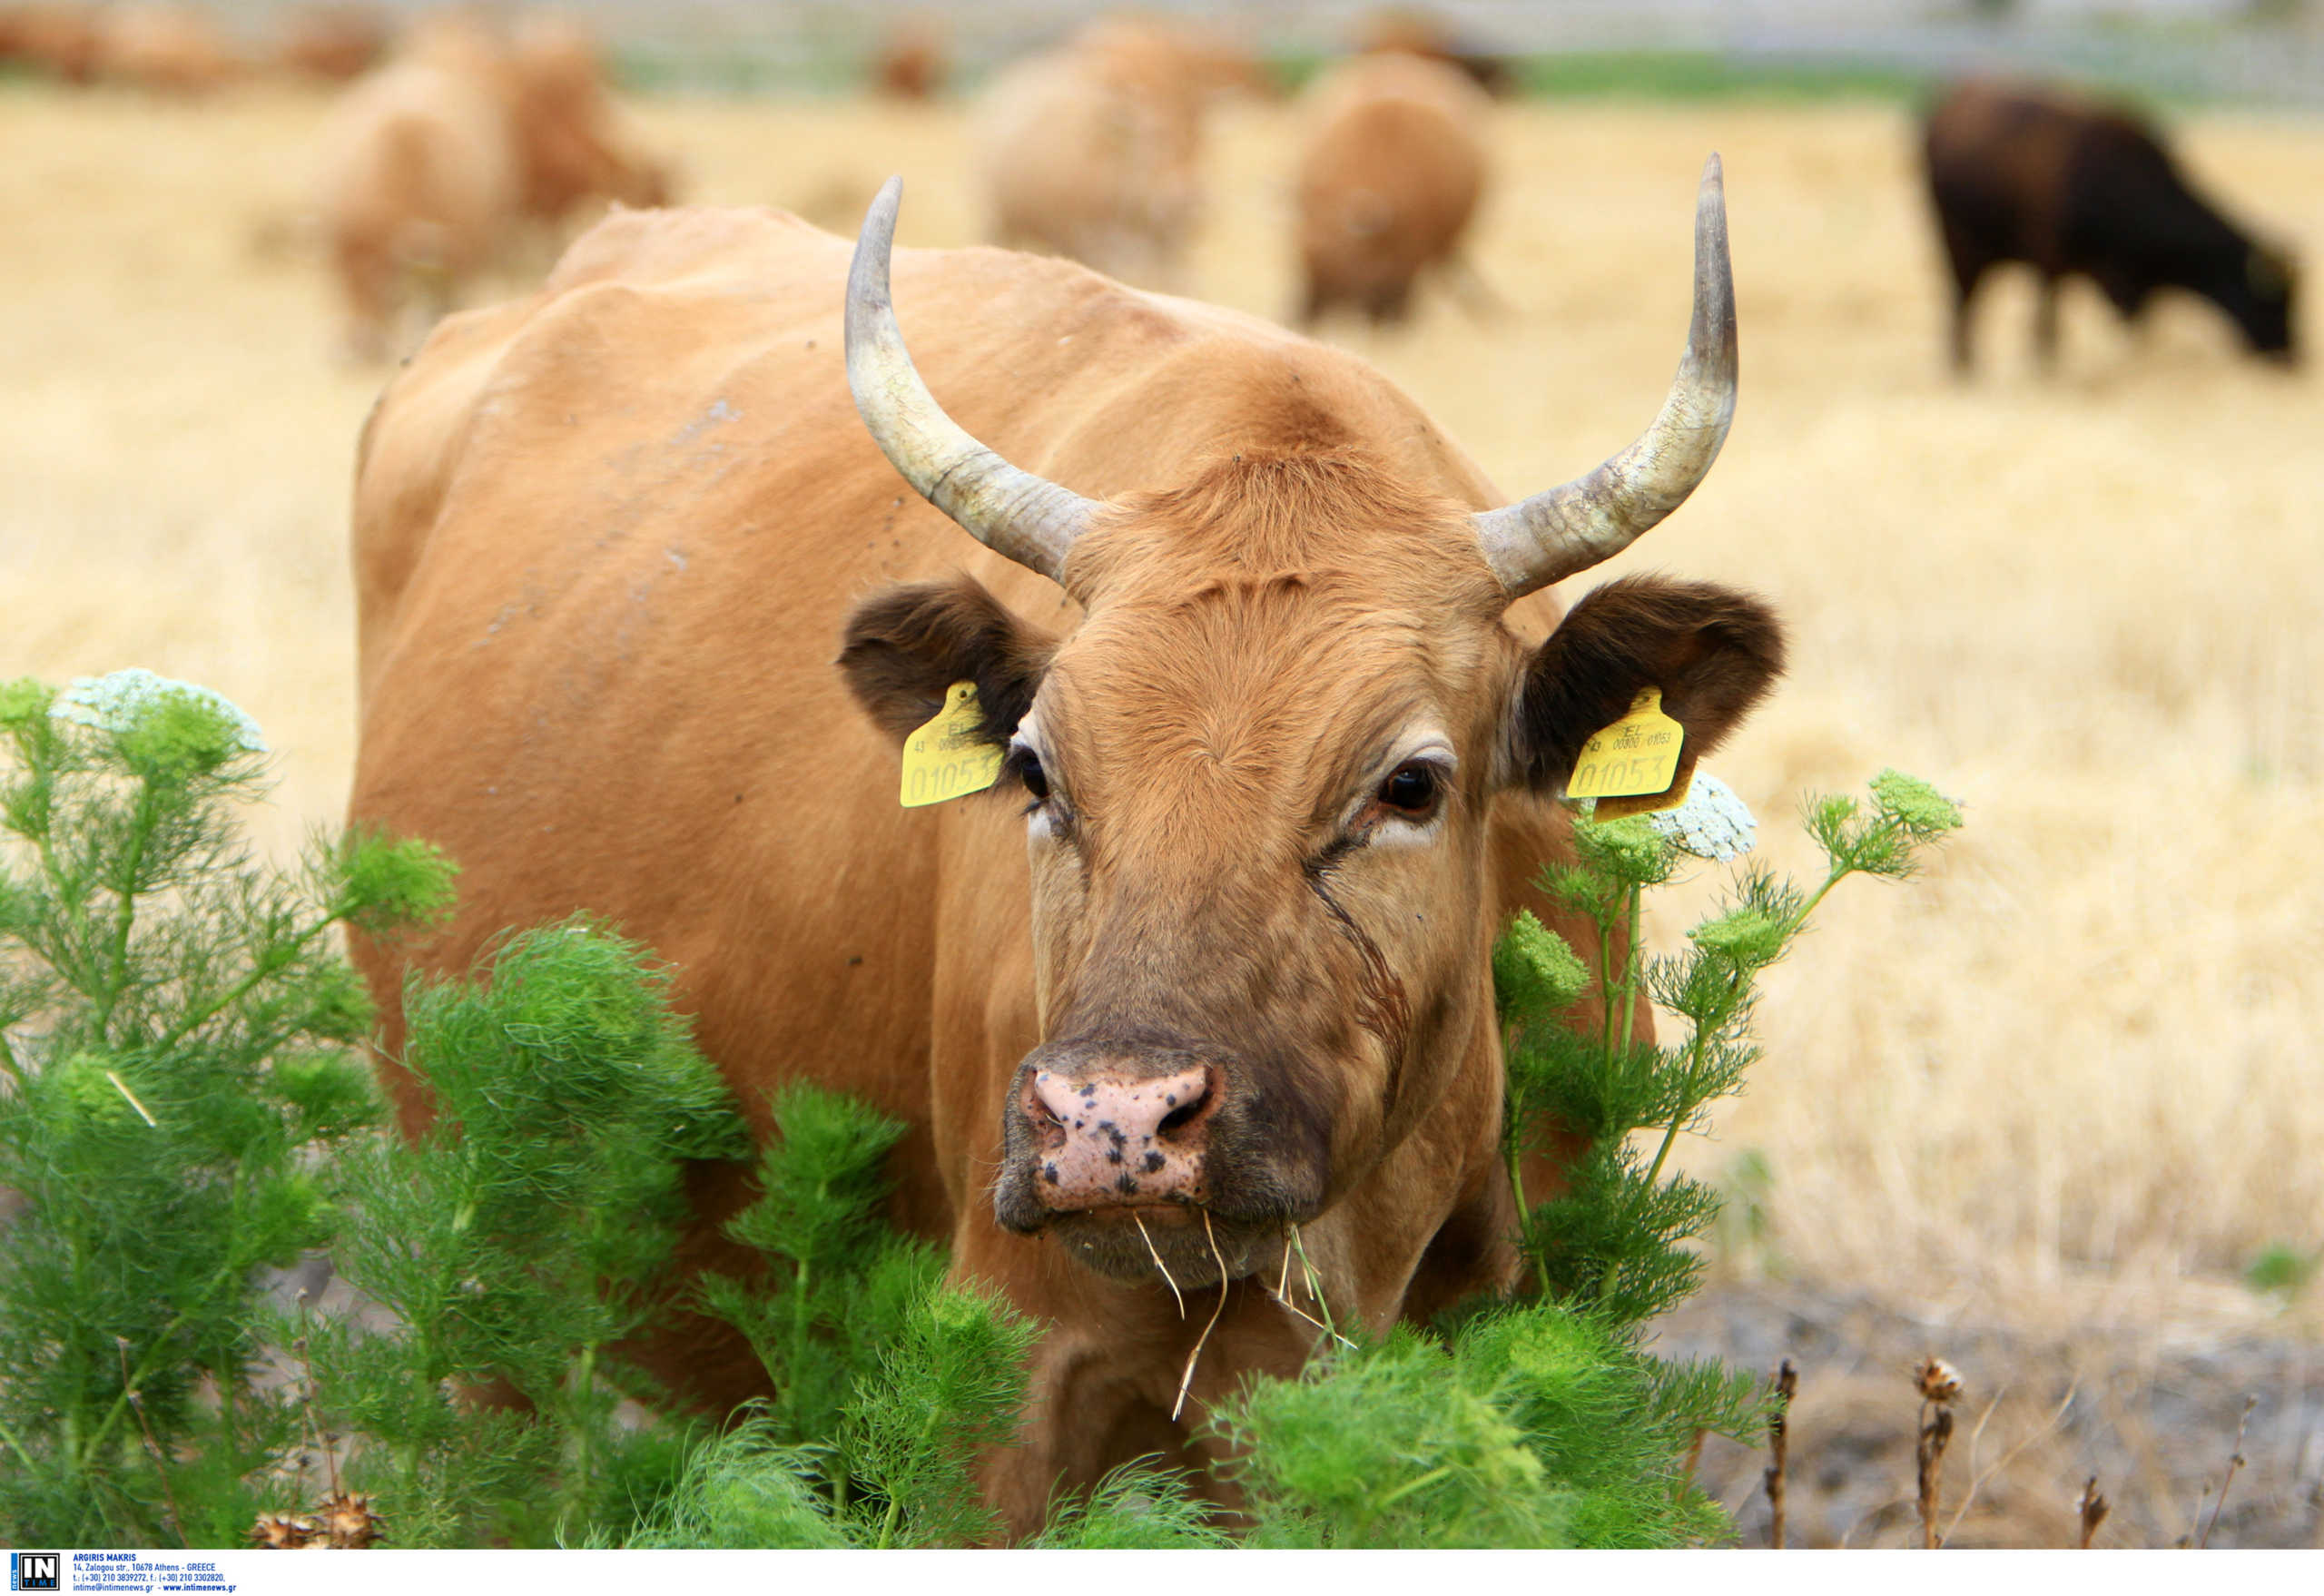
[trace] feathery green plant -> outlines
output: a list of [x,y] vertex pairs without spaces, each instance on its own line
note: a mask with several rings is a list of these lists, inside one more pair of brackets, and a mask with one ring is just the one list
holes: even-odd
[[[339,1270],[398,1323],[368,1334],[343,1319],[305,1326],[317,1403],[365,1440],[343,1472],[348,1483],[375,1493],[401,1545],[535,1542],[572,1532],[658,1492],[683,1462],[683,1441],[664,1429],[617,1424],[618,1401],[659,1395],[651,1380],[620,1358],[617,1346],[676,1307],[684,1288],[666,1267],[689,1210],[682,1185],[685,1163],[743,1158],[749,1132],[723,1082],[668,1005],[668,974],[642,949],[581,918],[510,937],[488,956],[483,981],[413,981],[405,993],[406,1064],[430,1089],[435,1117],[417,1142],[380,1137],[346,1149],[337,1163],[350,1208],[362,1217],[338,1241]],[[493,1393],[504,1412],[457,1400],[457,1384]]]
[[[1698,796],[1676,813],[1574,824],[1577,862],[1544,872],[1543,891],[1597,926],[1595,970],[1530,912],[1518,915],[1493,950],[1507,1073],[1502,1153],[1516,1192],[1528,1158],[1583,1141],[1562,1191],[1537,1204],[1519,1203],[1516,1240],[1526,1275],[1519,1298],[1463,1304],[1432,1333],[1401,1328],[1383,1343],[1345,1345],[1328,1335],[1299,1379],[1256,1379],[1212,1416],[1247,1500],[1253,1544],[1331,1547],[1668,1546],[1702,1543],[1729,1532],[1724,1513],[1692,1484],[1687,1459],[1702,1433],[1754,1438],[1765,1415],[1756,1381],[1711,1363],[1669,1363],[1643,1346],[1644,1325],[1693,1290],[1702,1266],[1687,1246],[1718,1214],[1719,1197],[1699,1181],[1662,1174],[1678,1133],[1701,1126],[1710,1103],[1735,1091],[1759,1052],[1749,1036],[1758,974],[1784,955],[1827,892],[1848,875],[1909,876],[1922,847],[1959,825],[1958,810],[1924,783],[1888,771],[1874,780],[1869,807],[1842,797],[1810,802],[1807,826],[1827,854],[1827,877],[1811,893],[1748,868],[1728,901],[1692,931],[1687,954],[1649,959],[1640,941],[1643,895],[1675,874],[1680,852],[1722,860],[1748,846],[1748,819],[1716,779],[1698,775]],[[1677,1040],[1647,1042],[1636,1022],[1647,1000],[1688,1024]],[[1577,1031],[1569,1011],[1593,991],[1601,997],[1600,1023]]]
[[134,671],[77,682],[62,695],[27,679],[0,687],[0,1182],[16,1211],[0,1223],[0,1520],[16,1539],[66,1543],[220,1544],[238,1536],[271,1494],[251,1474],[281,1454],[296,1414],[248,1379],[262,1327],[253,1276],[329,1240],[337,1215],[321,1163],[377,1118],[377,1098],[352,1046],[369,1028],[369,1004],[332,946],[332,928],[351,923],[382,935],[437,916],[450,900],[450,865],[425,845],[358,836],[310,848],[301,871],[282,876],[251,864],[232,810],[264,791],[263,743],[249,718],[215,693]]
[[[1760,973],[1785,956],[1831,889],[1852,874],[1901,881],[1915,872],[1924,849],[1960,825],[1959,809],[1925,783],[1889,770],[1873,780],[1868,804],[1843,795],[1811,799],[1804,808],[1807,829],[1827,857],[1826,877],[1809,892],[1754,864],[1742,870],[1721,904],[1689,932],[1689,950],[1675,956],[1646,957],[1638,937],[1644,892],[1671,878],[1682,852],[1732,856],[1732,841],[1704,842],[1684,813],[1575,822],[1576,863],[1546,869],[1541,884],[1552,900],[1595,922],[1600,952],[1593,973],[1531,914],[1521,914],[1495,951],[1508,1077],[1502,1146],[1513,1174],[1527,1151],[1561,1134],[1585,1142],[1561,1192],[1520,1214],[1520,1243],[1541,1295],[1594,1305],[1618,1325],[1639,1325],[1693,1291],[1702,1263],[1686,1244],[1707,1229],[1720,1207],[1714,1189],[1688,1177],[1662,1177],[1669,1155],[1681,1131],[1701,1128],[1710,1104],[1737,1091],[1761,1051],[1750,1035]],[[1682,1036],[1659,1043],[1644,1042],[1634,1025],[1643,1000],[1686,1023]],[[1593,1034],[1564,1024],[1560,1012],[1590,990],[1603,996],[1602,1020]]]

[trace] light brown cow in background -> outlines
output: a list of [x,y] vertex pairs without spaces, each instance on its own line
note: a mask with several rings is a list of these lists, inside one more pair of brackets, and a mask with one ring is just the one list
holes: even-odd
[[1266,89],[1265,74],[1249,55],[1215,36],[1159,22],[1113,18],[1088,25],[1061,48],[1017,64],[996,79],[980,105],[975,132],[978,172],[989,203],[989,236],[998,242],[1070,256],[1129,281],[1167,287],[1180,283],[1184,255],[1201,211],[1202,124],[1208,105],[1226,92]]
[[72,4],[29,4],[0,7],[0,63],[20,61],[44,75],[74,84],[89,84],[95,77],[99,44],[98,13],[90,5]]
[[107,8],[101,15],[96,71],[101,79],[171,95],[193,96],[210,93],[241,74],[244,66],[237,53],[225,43],[210,15],[192,6],[175,4],[141,4]]
[[1399,319],[1406,312],[1414,281],[1431,267],[1463,268],[1458,248],[1478,204],[1486,175],[1484,143],[1490,102],[1471,79],[1452,64],[1399,51],[1357,56],[1330,70],[1310,90],[1312,125],[1297,175],[1298,244],[1307,285],[1300,319],[1310,323],[1337,306],[1353,306],[1377,322]]
[[431,317],[449,308],[460,286],[484,270],[503,249],[522,192],[504,92],[487,57],[471,58],[458,51],[424,49],[362,78],[335,104],[321,133],[317,201],[331,265],[346,304],[348,350],[356,359],[379,360],[391,353],[399,312],[417,296]]
[[348,311],[348,346],[359,359],[378,359],[390,352],[398,313],[414,298],[441,314],[469,281],[497,261],[521,266],[545,239],[553,249],[567,219],[593,198],[651,207],[667,198],[665,169],[632,152],[619,132],[594,39],[579,26],[547,18],[527,21],[508,41],[473,19],[450,14],[416,25],[399,60],[357,82],[333,109],[323,135],[317,205]]
[[277,64],[290,73],[328,82],[347,83],[372,68],[386,53],[391,33],[386,17],[374,6],[349,4],[297,6],[284,20],[276,50]]
[[523,214],[556,231],[590,200],[612,200],[640,208],[666,203],[670,182],[665,167],[636,152],[619,125],[597,39],[583,24],[558,14],[534,14],[519,22],[507,55],[512,124],[521,177]]
[[867,75],[873,89],[891,99],[922,101],[931,98],[942,88],[948,72],[943,32],[933,21],[925,17],[907,17],[891,24],[882,34]]
[[1424,12],[1408,9],[1389,9],[1370,13],[1358,24],[1354,37],[1359,53],[1402,53],[1438,60],[1461,70],[1479,85],[1496,97],[1511,94],[1516,86],[1507,64],[1501,56],[1472,47],[1439,19]]

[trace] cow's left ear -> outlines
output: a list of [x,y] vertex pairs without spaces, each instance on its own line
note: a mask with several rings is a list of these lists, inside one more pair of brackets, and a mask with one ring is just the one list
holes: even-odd
[[863,601],[850,616],[837,664],[857,700],[872,720],[900,741],[942,709],[950,685],[963,680],[975,683],[984,740],[1003,747],[1031,706],[1036,689],[1055,646],[1055,640],[1026,626],[978,583],[963,576],[950,581],[893,586]]
[[1530,661],[1514,714],[1515,754],[1522,781],[1542,793],[1561,793],[1587,739],[1624,714],[1641,688],[1659,688],[1663,710],[1685,728],[1682,770],[1716,747],[1768,692],[1785,666],[1782,626],[1768,606],[1748,595],[1715,585],[1634,576],[1598,587],[1578,603]]

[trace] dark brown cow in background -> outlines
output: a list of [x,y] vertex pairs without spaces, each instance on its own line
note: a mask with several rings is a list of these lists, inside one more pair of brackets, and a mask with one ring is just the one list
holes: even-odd
[[1928,116],[1923,140],[1927,182],[1955,284],[1951,357],[1957,370],[1972,365],[1971,304],[1990,268],[2005,261],[2031,263],[2042,277],[2034,345],[2044,364],[2055,360],[2057,285],[2073,274],[2092,279],[2125,319],[2136,319],[2160,288],[2185,289],[2212,301],[2236,323],[2253,352],[2287,359],[2294,355],[2293,265],[2285,254],[2259,242],[2193,192],[2150,126],[2132,116],[2048,88],[1971,80],[1949,89]]
[[[1639,441],[1577,480],[1508,506],[1413,402],[1363,361],[1236,311],[1134,291],[1070,262],[974,249],[891,254],[899,185],[883,190],[856,246],[764,211],[618,212],[575,245],[540,295],[448,320],[383,395],[362,437],[354,514],[361,711],[351,822],[436,840],[462,865],[458,918],[417,944],[353,946],[381,1004],[388,1081],[413,1126],[428,1107],[395,1060],[408,972],[463,970],[500,929],[594,909],[669,959],[701,1042],[764,1131],[769,1088],[801,1078],[860,1095],[911,1128],[892,1161],[897,1220],[950,1246],[953,1277],[991,1284],[1042,1325],[1021,1444],[990,1459],[986,1489],[1016,1533],[1038,1525],[1051,1497],[1141,1454],[1199,1458],[1201,1414],[1255,1370],[1295,1373],[1316,1334],[1270,1296],[1297,1227],[1331,1311],[1374,1334],[1513,1276],[1512,1193],[1496,1148],[1502,1083],[1489,951],[1505,914],[1526,904],[1592,941],[1529,883],[1568,835],[1557,795],[1584,740],[1654,685],[1698,753],[1723,738],[1780,669],[1781,635],[1764,605],[1720,586],[1635,576],[1591,592],[1561,620],[1549,586],[1610,557],[1680,502],[1710,468],[1732,413],[1737,344],[1716,168],[1698,201],[1696,300],[1687,354],[1660,413]],[[898,743],[964,681],[977,687],[980,736],[1006,758],[995,790],[926,809],[898,806]],[[763,1372],[733,1335],[696,1319],[641,1356],[665,1378],[720,1407],[763,1387]],[[738,1168],[704,1171],[688,1264],[739,1265],[714,1220],[746,1195]]]

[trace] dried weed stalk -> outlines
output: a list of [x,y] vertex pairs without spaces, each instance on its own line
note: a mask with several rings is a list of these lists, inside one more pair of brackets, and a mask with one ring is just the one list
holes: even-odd
[[2233,1450],[2209,1521],[2196,1542],[2196,1549],[2206,1549],[2218,1522],[2229,1488],[2237,1472],[2246,1462],[2242,1448],[2250,1418],[2256,1407],[2257,1396],[2247,1396],[2240,1419]]
[[2098,1532],[2111,1511],[2111,1505],[2103,1494],[2096,1489],[2096,1475],[2092,1475],[2086,1481],[2078,1506],[2080,1531],[2079,1547],[2083,1550],[2091,1550]]
[[1955,1424],[1951,1404],[1962,1395],[1963,1384],[1957,1371],[1943,1358],[1932,1356],[1924,1359],[1915,1371],[1915,1382],[1922,1402],[1916,1449],[1918,1509],[1923,1529],[1923,1547],[1935,1550],[1942,1544],[1937,1522],[1943,1458]]
[[1788,1410],[1797,1390],[1797,1374],[1794,1364],[1788,1357],[1781,1363],[1775,1384],[1776,1400],[1768,1423],[1771,1463],[1763,1474],[1771,1509],[1770,1547],[1781,1550],[1786,1544],[1787,1443]]

